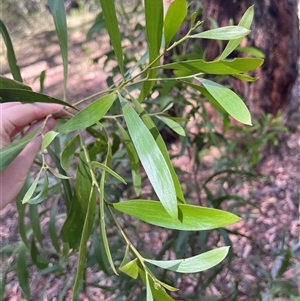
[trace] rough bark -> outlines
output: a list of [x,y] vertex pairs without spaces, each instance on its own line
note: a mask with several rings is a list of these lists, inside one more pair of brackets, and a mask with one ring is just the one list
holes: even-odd
[[[209,17],[216,20],[220,26],[226,26],[231,18],[237,24],[245,10],[251,5],[255,4],[255,15],[251,33],[246,42],[247,46],[253,46],[263,51],[265,55],[265,62],[263,66],[255,71],[254,75],[259,77],[258,81],[250,84],[246,83],[241,84],[234,80],[235,89],[244,97],[253,114],[259,114],[263,111],[275,114],[279,109],[283,109],[288,103],[290,98],[292,86],[297,76],[297,60],[299,56],[299,22],[297,12],[298,0],[241,0],[237,1],[229,0],[204,0],[204,14],[203,19],[207,21]],[[218,56],[219,52],[218,46],[214,42],[210,42],[204,45],[206,52],[206,59],[211,60]],[[205,26],[209,28],[209,22],[206,21]]]

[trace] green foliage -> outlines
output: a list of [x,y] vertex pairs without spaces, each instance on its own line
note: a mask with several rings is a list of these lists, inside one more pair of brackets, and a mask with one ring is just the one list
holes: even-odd
[[137,152],[139,158],[152,185],[153,188],[168,214],[174,219],[178,219],[178,211],[175,187],[169,170],[166,162],[150,131],[143,122],[142,120],[132,107],[126,103],[124,99],[119,95],[120,100],[126,124],[133,143]]
[[200,79],[196,77],[204,87],[219,104],[224,108],[226,112],[238,121],[246,124],[251,125],[251,118],[250,113],[247,108],[243,101],[231,90],[216,83],[206,79]]
[[238,217],[230,213],[210,208],[205,208],[197,206],[182,204],[178,204],[178,219],[175,219],[168,215],[166,211],[160,203],[146,200],[128,200],[130,201],[113,204],[113,207],[119,211],[135,217],[154,225],[171,229],[190,231],[196,231],[212,229],[220,227],[223,227],[238,221]]
[[[229,41],[221,55],[220,55],[218,59],[221,60],[223,60],[230,55],[231,52],[237,48],[242,41],[243,37],[239,38],[241,39],[237,39]],[[247,13],[244,14],[240,21],[238,25],[245,28],[249,30],[251,26],[253,20],[254,14],[254,6],[252,6],[248,8]]]
[[63,62],[64,78],[64,100],[66,100],[66,93],[68,74],[68,40],[67,27],[65,10],[64,3],[63,1],[47,0],[50,10],[52,14],[58,38]]
[[[44,135],[40,154],[37,158],[39,169],[34,179],[28,182],[18,197],[19,229],[22,242],[18,249],[17,271],[20,285],[26,298],[30,298],[29,278],[26,259],[27,254],[42,273],[66,273],[68,263],[77,255],[77,270],[73,282],[73,300],[77,300],[78,293],[88,286],[97,286],[96,281],[88,283],[85,278],[87,268],[95,265],[112,278],[112,285],[102,289],[116,291],[116,298],[123,298],[134,287],[141,287],[140,279],[146,288],[146,293],[140,289],[135,297],[144,300],[163,300],[185,299],[175,287],[180,273],[194,273],[201,283],[197,293],[204,291],[226,263],[221,263],[228,253],[229,263],[232,257],[231,242],[225,227],[239,220],[238,216],[220,209],[225,199],[237,200],[243,204],[249,202],[240,197],[229,195],[221,189],[224,182],[237,183],[237,175],[249,178],[256,176],[247,169],[237,168],[238,163],[224,162],[233,155],[228,136],[216,131],[214,126],[207,118],[205,103],[209,102],[221,118],[226,129],[232,129],[228,121],[230,116],[247,126],[252,123],[250,113],[242,100],[228,86],[223,76],[231,76],[247,81],[256,80],[246,73],[262,65],[263,59],[250,57],[226,59],[228,55],[238,47],[241,39],[247,35],[253,18],[253,7],[248,9],[237,26],[229,26],[202,32],[201,22],[196,22],[194,14],[188,16],[186,0],[174,0],[164,18],[162,0],[146,0],[144,11],[140,2],[125,9],[121,4],[115,5],[113,1],[101,0],[102,11],[86,38],[91,38],[105,23],[113,50],[106,54],[106,63],[117,60],[118,66],[112,69],[108,89],[97,93],[98,99],[90,103],[88,97],[74,104],[32,91],[17,78],[13,81],[1,77],[1,102],[11,101],[60,103],[73,109],[69,120],[61,120],[54,130]],[[201,158],[205,150],[212,146],[226,146],[226,152],[216,165],[214,173],[201,183],[185,183],[184,188],[180,176],[183,172],[174,168],[167,147],[160,130],[167,127],[181,136],[181,152],[175,156],[180,157],[189,147],[195,149],[195,168],[201,168]],[[162,59],[166,54],[186,44],[192,39],[205,39],[230,40],[221,56],[216,61],[206,62],[197,52],[185,53],[173,57],[174,63],[162,64]],[[140,221],[172,230],[155,259],[149,259],[150,255],[138,238]],[[60,45],[64,69],[64,88],[66,97],[68,52],[66,19],[62,1],[49,1]],[[15,158],[35,134],[31,134],[1,150],[1,171]],[[277,139],[268,129],[271,120],[267,118],[264,135],[258,144],[248,145],[247,155],[252,156],[252,166],[258,162],[261,147]],[[120,13],[128,21],[128,14],[142,13],[146,24],[136,24],[134,34],[118,23]],[[142,55],[138,52],[133,55],[122,48],[123,41],[128,40],[134,45],[139,42],[137,36],[146,37],[148,43],[142,43]],[[51,246],[44,245],[40,227],[42,216],[48,214]],[[198,114],[202,115],[201,123],[197,125],[200,130],[191,134],[186,122]],[[176,39],[176,33],[186,18],[193,19],[187,33],[181,38]],[[235,133],[251,137],[261,128],[254,124],[253,128],[237,127]],[[206,247],[208,230],[217,229],[215,242]],[[49,200],[54,204],[39,212],[37,204]],[[63,213],[60,217],[56,216],[58,199],[63,202]],[[205,193],[210,208],[201,206],[201,193]],[[220,191],[211,191],[209,186],[212,181],[219,183]],[[164,260],[164,255],[168,250],[179,259]],[[175,117],[168,114],[173,105],[181,112]],[[31,224],[25,227],[24,219],[28,207]],[[202,272],[213,267],[211,277],[204,278]],[[11,73],[18,67],[15,59],[10,61]],[[172,70],[172,76],[167,77],[164,70]],[[50,156],[52,163],[46,163],[45,154]],[[145,188],[152,189],[145,197]],[[161,268],[157,272],[152,265]]]
[[121,40],[116,13],[115,6],[113,1],[105,0],[100,0],[104,17],[107,30],[114,50],[116,57],[118,61],[122,76],[123,74],[124,76],[124,69],[123,56],[122,49]]
[[32,298],[29,296],[31,296],[29,284],[29,276],[27,267],[26,256],[26,247],[23,245],[21,245],[18,252],[17,267],[17,273],[19,284],[25,296],[29,299]]
[[164,22],[164,29],[165,47],[168,47],[169,44],[182,24],[186,16],[187,12],[187,4],[185,0],[174,0],[170,5],[169,9],[167,10]]
[[279,145],[279,134],[288,130],[283,124],[283,118],[281,112],[278,112],[277,117],[270,114],[263,114],[260,119],[254,122],[252,127],[246,128],[242,128],[237,126],[233,126],[234,134],[228,137],[228,147],[227,151],[221,159],[221,161],[228,166],[242,166],[245,171],[252,171],[264,157],[264,153],[261,149],[267,149],[271,154],[275,147]]
[[17,142],[15,142],[4,148],[0,149],[1,163],[0,167],[0,171],[4,170],[14,159],[16,157],[17,157],[24,148],[36,134],[36,131],[34,131],[24,137]]
[[15,54],[11,40],[8,32],[7,29],[2,20],[0,20],[0,26],[1,34],[5,43],[6,48],[7,52],[7,60],[12,74],[14,79],[19,82],[22,83],[22,79],[19,67],[17,64],[17,60],[16,59]]
[[10,88],[1,88],[0,92],[1,102],[1,103],[10,102],[16,102],[31,103],[35,102],[54,103],[60,104],[74,109],[77,110],[75,107],[70,104],[66,103],[63,101],[50,96],[35,92],[32,91],[28,89],[23,89],[25,88],[20,89],[20,85],[18,88],[15,88],[15,83],[11,83]]

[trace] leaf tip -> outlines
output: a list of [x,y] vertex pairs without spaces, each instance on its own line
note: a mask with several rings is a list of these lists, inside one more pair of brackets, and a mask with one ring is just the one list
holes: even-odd
[[246,125],[253,126],[252,120],[251,119],[248,121],[244,122]]

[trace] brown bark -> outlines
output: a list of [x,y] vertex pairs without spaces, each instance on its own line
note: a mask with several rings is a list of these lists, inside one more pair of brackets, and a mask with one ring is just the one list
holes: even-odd
[[[254,3],[255,7],[255,15],[251,33],[246,42],[248,46],[253,46],[264,52],[265,56],[265,61],[262,67],[255,71],[253,75],[259,77],[258,81],[254,83],[239,83],[234,80],[234,85],[237,92],[241,94],[254,114],[259,114],[263,111],[275,114],[279,109],[283,109],[289,102],[292,87],[297,75],[297,60],[299,56],[299,22],[297,12],[298,0],[241,0],[237,1],[229,0],[204,0],[204,14],[203,19],[206,20],[210,17],[216,20],[220,26],[226,26],[231,18],[237,24],[245,10]],[[208,44],[204,44],[206,51],[206,58],[210,60],[214,59],[219,53],[218,45],[210,41]],[[206,21],[205,26],[209,28],[209,22]]]

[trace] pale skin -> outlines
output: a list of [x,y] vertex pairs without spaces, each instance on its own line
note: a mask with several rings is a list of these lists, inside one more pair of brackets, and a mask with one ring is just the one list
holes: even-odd
[[[26,127],[30,127],[25,131],[29,132],[37,128],[41,129],[45,133],[55,127],[55,119],[52,115],[56,117],[63,115],[65,115],[61,113],[63,108],[61,105],[53,104],[36,103],[30,104],[23,104],[16,102],[12,103],[8,103],[0,104],[0,148],[4,148],[12,143],[12,139]],[[41,135],[37,135],[33,140],[31,140],[18,156],[0,173],[0,209],[4,208],[9,202],[13,201],[23,186],[28,172],[33,164],[36,155],[40,149],[42,140]]]

